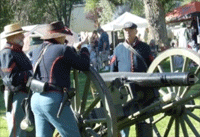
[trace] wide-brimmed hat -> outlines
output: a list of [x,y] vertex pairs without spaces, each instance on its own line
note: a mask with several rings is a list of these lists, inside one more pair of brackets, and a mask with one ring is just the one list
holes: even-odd
[[42,39],[51,39],[60,37],[68,35],[73,35],[69,29],[65,27],[61,21],[55,21],[57,22],[53,22],[48,25],[46,29],[46,33],[40,38]]
[[24,31],[18,23],[14,23],[16,24],[11,24],[4,27],[4,31],[2,37],[3,38],[7,38],[7,37],[22,33],[27,32],[25,31]]

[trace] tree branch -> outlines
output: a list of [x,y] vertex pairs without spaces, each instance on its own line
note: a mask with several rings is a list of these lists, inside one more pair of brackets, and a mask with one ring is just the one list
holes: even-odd
[[61,21],[61,18],[59,14],[58,7],[56,5],[55,0],[52,0],[53,2],[54,7],[56,11],[57,17],[58,20]]

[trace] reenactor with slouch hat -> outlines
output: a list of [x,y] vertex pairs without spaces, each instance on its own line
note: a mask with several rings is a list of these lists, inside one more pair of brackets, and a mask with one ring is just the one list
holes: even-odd
[[57,129],[61,136],[66,137],[79,137],[80,133],[78,128],[76,119],[70,106],[70,100],[67,100],[67,103],[63,107],[62,112],[58,115],[58,111],[62,102],[63,98],[65,98],[65,94],[70,88],[70,72],[72,68],[85,71],[89,70],[90,64],[90,59],[89,52],[87,48],[81,48],[79,55],[72,47],[64,45],[65,41],[66,35],[73,35],[70,31],[65,28],[62,22],[56,21],[58,22],[51,22],[47,28],[47,33],[41,37],[44,41],[38,48],[34,50],[32,58],[33,62],[33,66],[35,66],[37,62],[41,52],[44,48],[46,49],[36,71],[36,80],[47,83],[47,86],[43,92],[33,91],[34,92],[31,99],[31,105],[33,113],[34,113],[36,129],[36,136],[41,137],[49,137],[53,135],[55,129]]
[[22,120],[24,117],[24,112],[21,106],[22,100],[27,97],[27,93],[26,84],[27,80],[32,74],[32,66],[30,61],[22,50],[24,44],[23,39],[24,41],[24,35],[23,33],[25,32],[18,23],[14,23],[16,24],[11,24],[4,27],[3,38],[6,38],[7,42],[4,48],[2,49],[0,57],[1,76],[5,87],[4,94],[4,98],[6,106],[7,111],[6,114],[7,124],[8,122],[9,137],[34,137],[35,135],[34,129],[30,132],[25,131],[20,128],[20,124]]

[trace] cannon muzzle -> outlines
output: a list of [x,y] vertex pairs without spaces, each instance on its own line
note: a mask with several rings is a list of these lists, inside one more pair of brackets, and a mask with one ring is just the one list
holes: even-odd
[[114,81],[115,79],[119,78],[123,81],[128,82],[133,82],[138,85],[142,87],[153,87],[157,88],[159,87],[178,86],[187,86],[192,85],[196,83],[198,79],[194,74],[188,72],[180,73],[141,73],[133,72],[135,73],[129,72],[111,72],[109,73],[102,73],[100,74],[103,79],[106,83],[110,83]]

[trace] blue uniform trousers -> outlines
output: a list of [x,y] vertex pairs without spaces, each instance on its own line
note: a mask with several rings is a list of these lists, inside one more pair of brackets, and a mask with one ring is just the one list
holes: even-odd
[[[9,133],[9,137],[35,137],[34,129],[32,132],[27,132],[23,130],[21,130],[20,125],[21,122],[24,117],[24,112],[21,106],[21,103],[23,99],[27,97],[27,93],[19,92],[18,92],[14,94],[13,99],[12,108],[11,112],[7,112],[6,115],[7,122],[8,126]],[[9,91],[5,90],[5,94],[7,94],[7,92]],[[6,99],[5,102],[7,101]]]
[[31,107],[34,114],[36,127],[36,136],[39,137],[49,137],[53,135],[55,129],[57,129],[61,136],[64,137],[80,137],[79,128],[78,130],[77,122],[74,115],[72,110],[70,106],[66,104],[59,118],[57,118],[57,113],[61,102],[63,97],[62,93],[58,92],[56,92],[50,91],[52,92],[40,93],[35,93],[32,95],[31,102]]

